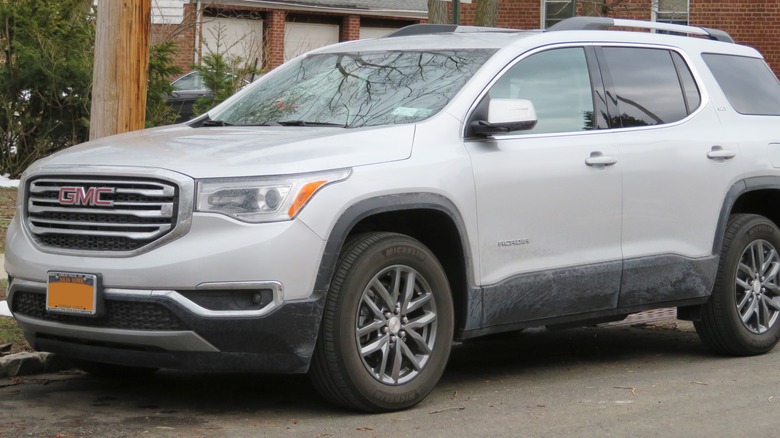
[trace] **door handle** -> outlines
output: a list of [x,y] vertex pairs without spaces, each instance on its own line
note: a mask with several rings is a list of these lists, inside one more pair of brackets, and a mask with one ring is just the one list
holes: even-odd
[[729,150],[725,149],[721,146],[713,146],[710,152],[707,153],[707,157],[710,159],[721,160],[726,160],[734,158],[737,154]]
[[604,156],[600,151],[595,151],[591,153],[590,157],[585,160],[585,164],[589,166],[611,166],[617,163],[616,159],[610,156]]

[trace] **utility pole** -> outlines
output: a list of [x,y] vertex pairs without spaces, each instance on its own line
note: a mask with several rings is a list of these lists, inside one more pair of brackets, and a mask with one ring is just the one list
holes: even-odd
[[103,0],[98,3],[93,78],[90,135],[91,140],[111,135],[144,128],[146,100],[147,77],[151,24],[151,0]]
[[460,11],[461,7],[460,0],[452,0],[452,24],[460,25]]

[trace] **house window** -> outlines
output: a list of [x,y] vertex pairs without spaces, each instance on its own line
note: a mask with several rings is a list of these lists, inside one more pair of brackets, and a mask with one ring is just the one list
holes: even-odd
[[542,3],[543,7],[542,22],[542,28],[548,28],[568,18],[574,17],[576,14],[576,0],[543,0]]
[[653,0],[653,20],[659,22],[687,25],[689,24],[689,0]]

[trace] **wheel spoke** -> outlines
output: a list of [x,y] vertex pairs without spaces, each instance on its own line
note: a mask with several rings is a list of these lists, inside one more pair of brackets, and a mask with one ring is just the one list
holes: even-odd
[[370,285],[370,286],[385,303],[388,309],[393,309],[395,306],[395,302],[392,298],[389,292],[385,287],[379,280],[378,278],[375,278]]
[[410,302],[403,313],[405,314],[409,314],[427,304],[433,297],[432,293],[426,293],[416,300]]
[[384,321],[380,321],[374,320],[373,322],[363,327],[358,328],[357,333],[358,337],[366,336],[365,335],[374,331],[379,330],[386,324]]
[[381,336],[374,341],[366,345],[361,347],[360,351],[361,355],[365,357],[378,351],[389,341],[389,336]]
[[767,282],[771,281],[775,281],[777,280],[777,276],[780,271],[780,263],[776,260],[771,263],[771,267],[767,273],[765,275],[765,279]]
[[404,356],[410,361],[413,367],[416,371],[420,371],[422,367],[417,359],[414,354],[404,342],[398,341]]
[[741,287],[746,291],[751,289],[751,287],[745,280],[738,278],[736,280],[736,284]]
[[406,286],[404,291],[402,300],[401,309],[407,309],[413,295],[415,288],[416,277],[414,272],[409,272],[406,279]]
[[385,321],[386,319],[383,313],[379,308],[374,301],[369,298],[367,294],[363,296],[362,301],[381,321]]
[[749,301],[752,295],[748,292],[747,291],[741,301],[737,304],[737,308],[740,314],[742,314],[742,311],[744,307]]
[[402,272],[400,268],[395,268],[392,283],[392,291],[390,296],[392,300],[391,307],[389,308],[394,309],[396,305],[399,301],[400,291],[402,276]]
[[778,255],[773,247],[769,252],[764,258],[763,262],[761,266],[761,272],[763,276],[769,278],[769,272],[770,267],[774,267],[775,260]]
[[739,263],[739,271],[740,271],[746,274],[752,279],[756,279],[755,271],[745,264],[743,263]]
[[762,269],[764,262],[764,254],[763,245],[760,241],[753,244],[754,255],[753,262],[753,267],[757,272],[762,273]]
[[381,361],[379,369],[377,376],[380,380],[386,375],[387,364],[389,356],[389,349],[390,343],[384,343],[381,348],[382,354]]
[[410,320],[406,327],[411,330],[424,327],[429,325],[436,320],[436,314],[432,312],[426,312],[424,315],[414,320]]
[[402,355],[400,349],[402,348],[400,347],[401,341],[395,343],[394,353],[392,373],[391,377],[394,382],[398,383],[400,376],[402,361]]
[[772,292],[774,296],[780,295],[780,288],[778,285],[771,283],[764,283],[763,285],[767,290]]
[[777,296],[770,299],[769,298],[765,296],[765,301],[767,305],[771,307],[776,311],[780,311],[780,296]]
[[429,347],[421,335],[414,330],[407,330],[407,336],[411,338],[419,348],[423,354],[428,355],[432,353]]
[[758,305],[759,309],[758,318],[760,326],[765,329],[769,324],[771,318],[770,311],[767,305],[766,300],[761,300]]
[[743,323],[747,324],[747,323],[756,311],[756,302],[751,300],[750,305],[747,309],[741,316]]

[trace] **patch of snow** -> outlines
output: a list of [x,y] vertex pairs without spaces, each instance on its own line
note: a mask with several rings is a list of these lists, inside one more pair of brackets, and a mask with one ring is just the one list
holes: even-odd
[[8,174],[7,174],[0,176],[0,187],[8,188],[11,187],[18,187],[19,185],[19,180],[12,180],[8,178]]
[[0,301],[0,316],[12,317],[10,310],[6,301]]

